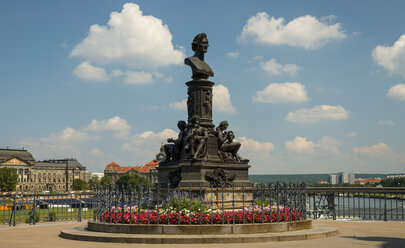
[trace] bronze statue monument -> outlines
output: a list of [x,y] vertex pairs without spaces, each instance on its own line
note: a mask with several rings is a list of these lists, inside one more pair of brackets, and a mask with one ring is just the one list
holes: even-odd
[[213,118],[212,111],[215,106],[215,102],[213,102],[213,86],[215,83],[207,79],[214,76],[212,69],[205,61],[205,54],[209,46],[207,36],[204,32],[196,35],[192,43],[192,50],[195,52],[194,56],[185,59],[185,64],[191,67],[192,73],[192,81],[187,82],[187,113],[188,117],[187,122],[183,121],[179,121],[177,125],[180,131],[177,139],[170,138],[164,147],[167,159],[159,164],[158,171],[159,184],[168,184],[174,187],[190,186],[219,187],[228,187],[231,185],[240,187],[251,185],[248,179],[249,160],[242,158],[238,153],[241,147],[241,143],[234,141],[235,136],[232,131],[227,131],[229,124],[227,121],[223,121],[215,128],[212,119]]

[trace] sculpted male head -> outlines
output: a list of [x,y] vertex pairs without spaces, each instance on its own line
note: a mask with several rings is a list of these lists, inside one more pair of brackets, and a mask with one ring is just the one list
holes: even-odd
[[201,118],[197,115],[194,115],[191,119],[191,123],[195,126],[199,126]]
[[219,125],[219,128],[223,130],[226,130],[228,128],[229,124],[227,121],[221,121]]
[[179,120],[177,125],[180,130],[185,130],[186,126],[186,122],[182,120]]
[[193,40],[192,45],[192,50],[194,51],[198,51],[198,50],[204,53],[206,53],[209,46],[207,37],[205,33],[199,33],[201,34],[197,34]]

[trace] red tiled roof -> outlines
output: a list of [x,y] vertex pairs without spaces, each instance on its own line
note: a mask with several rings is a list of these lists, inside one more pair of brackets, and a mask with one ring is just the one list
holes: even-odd
[[117,171],[117,173],[127,173],[131,170],[133,170],[140,173],[149,173],[151,169],[155,168],[159,165],[160,161],[154,160],[151,161],[143,166],[120,166],[114,162],[112,162],[105,167],[105,170],[110,170],[112,169]]
[[105,169],[105,170],[112,169],[116,169],[116,170],[120,169],[120,166],[114,162],[112,162],[106,166]]
[[376,183],[381,182],[381,179],[358,179],[353,182],[357,183],[361,183],[359,182],[368,183]]

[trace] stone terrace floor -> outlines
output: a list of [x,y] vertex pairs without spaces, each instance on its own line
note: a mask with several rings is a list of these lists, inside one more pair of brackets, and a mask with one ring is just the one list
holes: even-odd
[[25,247],[29,248],[66,247],[73,247],[77,248],[82,247],[95,247],[99,248],[108,247],[132,247],[145,248],[158,247],[167,248],[171,247],[176,248],[192,248],[196,247],[229,248],[255,247],[259,248],[270,247],[320,247],[335,248],[370,247],[405,248],[405,222],[373,222],[351,221],[316,221],[316,222],[336,227],[340,230],[337,236],[324,239],[319,239],[299,241],[269,242],[264,243],[240,244],[185,244],[181,245],[177,244],[173,245],[141,244],[128,244],[106,243],[76,241],[63,239],[58,236],[61,230],[74,226],[85,225],[87,222],[69,222],[46,224],[38,224],[34,226],[23,225],[19,225],[15,227],[0,227],[0,247],[14,248]]

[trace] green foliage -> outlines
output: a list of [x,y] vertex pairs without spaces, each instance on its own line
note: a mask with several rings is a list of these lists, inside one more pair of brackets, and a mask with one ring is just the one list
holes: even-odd
[[73,180],[72,189],[77,191],[78,190],[87,190],[88,188],[88,183],[80,179],[75,179]]
[[[33,223],[34,221],[34,210],[30,210],[30,213],[29,211],[28,216],[25,221],[27,223]],[[38,211],[35,211],[35,223],[38,223],[40,220],[40,215]]]
[[148,185],[152,186],[148,178],[145,177],[136,173],[133,173],[129,174],[125,174],[120,177],[117,181],[117,185],[121,188],[123,187],[127,187],[130,185],[143,186],[144,189],[146,190],[148,186]]
[[101,178],[100,183],[102,186],[108,185],[112,183],[112,181],[110,177],[106,175],[105,175]]
[[170,212],[170,211],[179,212],[184,212],[184,210],[188,210],[188,211],[196,213],[197,212],[206,212],[210,209],[209,208],[208,204],[205,203],[193,198],[190,198],[187,193],[177,194],[175,191],[174,194],[170,199],[167,199],[166,203],[162,206],[162,210]]
[[17,181],[18,177],[16,169],[12,168],[8,168],[4,167],[5,168],[0,168],[0,191],[4,192],[8,192],[15,191],[16,189]]
[[92,176],[92,177],[88,182],[89,189],[92,189],[97,186],[100,186],[101,183],[98,177],[96,176]]
[[377,185],[380,184],[384,187],[405,187],[405,179],[403,176],[402,178],[386,179],[382,180],[379,184],[378,182]]
[[54,211],[50,211],[52,212],[49,212],[48,217],[48,221],[52,222],[56,221],[56,213]]

